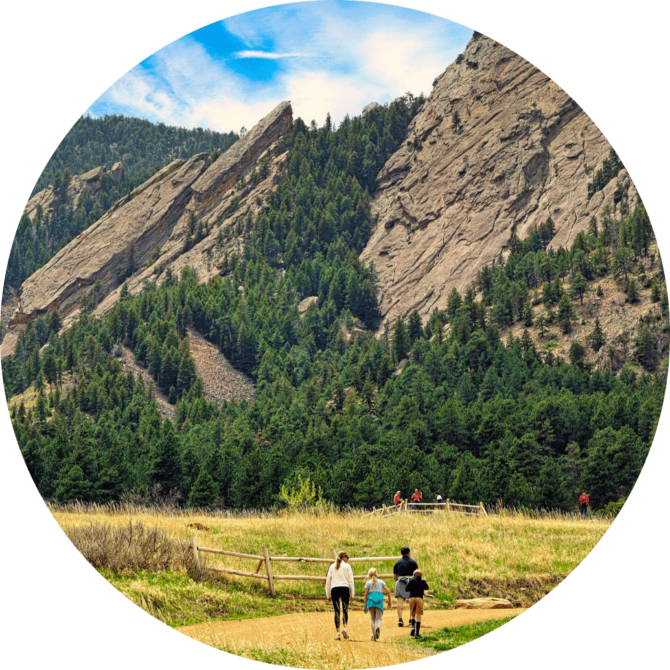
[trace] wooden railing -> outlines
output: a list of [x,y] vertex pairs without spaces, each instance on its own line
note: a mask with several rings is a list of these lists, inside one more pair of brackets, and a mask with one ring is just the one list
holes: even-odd
[[[333,549],[333,558],[325,558],[270,556],[267,546],[263,546],[263,555],[258,555],[201,547],[197,545],[196,536],[190,536],[190,541],[198,574],[200,580],[204,571],[213,571],[243,577],[267,580],[270,594],[276,596],[275,580],[296,580],[319,581],[325,584],[326,576],[298,575],[275,575],[272,566],[273,562],[321,563],[330,565],[336,561],[337,551]],[[200,560],[200,552],[210,553],[258,561],[255,573],[246,572],[203,565]],[[354,557],[349,559],[349,563],[396,561],[401,557]],[[368,575],[355,575],[354,580],[366,580]],[[394,574],[379,574],[379,578],[392,578]],[[265,565],[265,574],[260,574],[260,570]]]
[[407,500],[401,500],[397,505],[389,506],[384,505],[380,508],[375,508],[367,515],[386,515],[410,512],[420,512],[423,510],[417,509],[418,506],[427,507],[433,507],[433,512],[438,512],[443,510],[447,512],[467,514],[481,514],[488,516],[483,503],[481,502],[477,505],[454,503],[447,499],[446,502],[437,503],[411,502]]

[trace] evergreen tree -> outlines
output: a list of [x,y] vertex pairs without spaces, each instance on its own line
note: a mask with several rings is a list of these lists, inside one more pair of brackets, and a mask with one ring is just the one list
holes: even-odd
[[587,336],[587,340],[594,352],[598,352],[602,347],[606,341],[605,335],[602,329],[600,324],[599,319],[596,319],[594,330]]
[[163,426],[161,436],[153,449],[151,473],[152,481],[159,484],[165,492],[172,490],[180,490],[182,478],[182,464],[179,440],[170,421],[166,420]]
[[572,296],[576,298],[578,297],[580,301],[580,304],[583,304],[583,299],[585,294],[587,290],[587,283],[585,277],[579,271],[575,276],[572,283]]
[[409,337],[404,322],[400,318],[395,324],[393,333],[392,346],[395,359],[397,363],[406,358],[409,350]]
[[205,468],[201,468],[200,472],[189,492],[188,503],[188,507],[208,507],[213,504],[218,495],[218,487],[211,475],[207,472]]
[[574,307],[567,294],[563,294],[559,302],[558,309],[558,317],[563,333],[567,334],[571,332],[572,328],[571,322],[575,317]]

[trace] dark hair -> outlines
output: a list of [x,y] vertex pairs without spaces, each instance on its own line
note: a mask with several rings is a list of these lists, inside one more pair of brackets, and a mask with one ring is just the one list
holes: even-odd
[[346,551],[340,551],[337,556],[336,563],[336,570],[339,570],[340,568],[341,563],[345,557],[348,558],[350,557]]
[[401,549],[401,555],[404,556],[408,555],[411,552],[410,547],[406,546],[403,546]]

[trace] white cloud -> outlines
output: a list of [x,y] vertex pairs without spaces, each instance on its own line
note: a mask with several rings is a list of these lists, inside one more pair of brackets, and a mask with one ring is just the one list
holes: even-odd
[[234,53],[235,58],[255,58],[276,60],[285,58],[306,57],[310,57],[310,55],[306,53],[301,53],[297,52],[293,53],[280,53],[260,51],[253,51],[248,50]]
[[323,123],[328,112],[338,124],[347,113],[354,115],[373,100],[383,104],[408,91],[430,93],[433,81],[455,57],[460,49],[449,46],[441,20],[410,26],[380,19],[352,21],[326,11],[326,5],[313,5],[309,20],[291,20],[260,12],[226,21],[225,28],[243,40],[248,49],[229,54],[232,59],[256,58],[277,61],[277,70],[271,81],[249,81],[231,69],[233,61],[213,58],[202,44],[190,36],[174,42],[131,71],[112,86],[93,107],[97,114],[115,111],[188,127],[201,126],[224,132],[251,127],[283,100],[291,100],[295,116]]

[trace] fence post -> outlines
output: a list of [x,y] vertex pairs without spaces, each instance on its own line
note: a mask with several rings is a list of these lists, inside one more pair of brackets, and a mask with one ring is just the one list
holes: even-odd
[[190,541],[192,549],[197,570],[198,581],[202,581],[202,573],[197,544],[195,535],[190,535]]
[[269,555],[268,546],[263,546],[263,552],[267,575],[268,579],[268,584],[271,597],[276,597],[276,592],[270,558]]
[[447,497],[446,502],[446,511],[449,512],[450,510],[450,501]]
[[483,502],[480,501],[479,506],[480,504],[480,510],[485,516],[489,516],[488,515],[484,507]]

